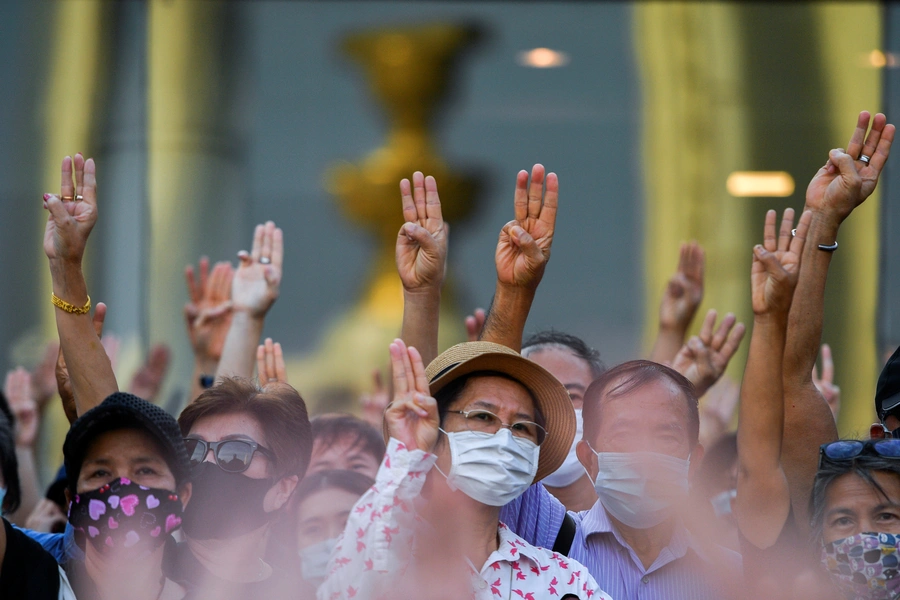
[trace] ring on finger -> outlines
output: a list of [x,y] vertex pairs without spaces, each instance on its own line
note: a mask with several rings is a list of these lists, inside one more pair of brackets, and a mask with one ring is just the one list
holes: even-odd
[[869,165],[871,158],[870,156],[864,154],[860,154],[859,161],[864,163],[867,167]]
[[264,256],[259,259],[260,264],[269,264],[271,263],[271,259],[268,257]]
[[64,202],[69,201],[73,201],[74,199],[74,197],[70,195],[64,195],[59,198]]
[[279,379],[270,377],[269,379],[268,377],[268,382],[277,382],[278,380]]
[[74,199],[76,202],[81,201],[85,200],[84,199],[83,195],[76,195]]

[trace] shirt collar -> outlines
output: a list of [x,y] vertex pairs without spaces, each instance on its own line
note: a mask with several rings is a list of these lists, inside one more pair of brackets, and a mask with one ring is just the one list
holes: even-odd
[[[614,526],[601,502],[598,500],[590,510],[583,514],[582,525],[583,534],[585,539],[592,534],[612,533],[620,545],[630,549],[627,543],[621,536]],[[693,538],[680,519],[676,523],[672,536],[668,544],[660,553],[661,558],[666,552],[671,554],[672,559],[677,559],[683,557],[689,548],[697,551]]]

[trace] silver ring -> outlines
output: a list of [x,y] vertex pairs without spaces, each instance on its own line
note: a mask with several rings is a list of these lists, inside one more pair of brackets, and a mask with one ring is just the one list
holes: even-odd
[[276,378],[268,378],[268,382],[276,382],[279,380]]
[[271,259],[268,257],[267,257],[264,256],[259,259],[260,264],[269,264],[271,263]]
[[76,195],[75,197],[75,201],[77,202],[79,201],[83,201],[84,199],[83,195]]
[[869,165],[871,158],[872,157],[862,154],[861,154],[859,158],[859,161],[864,163],[867,167]]
[[797,230],[796,228],[791,230],[791,236],[794,237],[796,236]]

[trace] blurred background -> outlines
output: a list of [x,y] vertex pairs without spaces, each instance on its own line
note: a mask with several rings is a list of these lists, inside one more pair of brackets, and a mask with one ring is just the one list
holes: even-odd
[[[832,148],[846,145],[860,110],[900,115],[900,7],[892,3],[462,2],[277,2],[25,0],[0,4],[0,136],[2,250],[0,342],[3,367],[33,366],[55,331],[46,261],[41,248],[41,193],[57,191],[60,159],[80,151],[98,160],[100,222],[92,235],[86,266],[90,296],[109,305],[107,328],[122,340],[117,373],[127,379],[153,343],[166,342],[174,354],[161,401],[177,412],[190,383],[192,361],[181,310],[188,298],[182,269],[203,255],[226,261],[251,244],[253,225],[272,219],[284,230],[286,256],[281,296],[267,319],[266,333],[284,344],[291,382],[317,410],[354,408],[357,396],[371,387],[371,369],[387,366],[387,343],[399,330],[401,291],[389,261],[401,219],[397,181],[422,165],[437,177],[451,230],[450,272],[442,316],[442,344],[464,340],[463,316],[490,303],[495,281],[493,254],[499,229],[511,218],[515,174],[539,161],[560,176],[561,204],[552,257],[526,331],[552,327],[579,335],[599,350],[608,365],[644,355],[655,334],[659,297],[676,264],[680,242],[696,239],[708,250],[705,309],[733,312],[750,323],[748,266],[767,208],[802,207],[806,185]],[[873,419],[872,397],[885,350],[900,344],[900,202],[900,169],[894,156],[875,195],[846,222],[829,276],[824,341],[831,343],[844,403],[839,428],[847,435],[864,432]],[[729,371],[739,382],[748,340]],[[60,410],[46,427],[65,427]],[[729,175],[751,171],[743,186]]]

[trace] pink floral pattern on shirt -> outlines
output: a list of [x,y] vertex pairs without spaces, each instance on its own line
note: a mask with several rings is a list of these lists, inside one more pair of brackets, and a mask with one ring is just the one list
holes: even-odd
[[[409,450],[395,439],[391,439],[374,485],[358,502],[352,511],[342,538],[332,555],[329,575],[318,591],[319,600],[365,599],[396,598],[398,592],[413,574],[407,572],[415,547],[415,532],[419,517],[415,514],[414,502],[421,491],[427,474],[434,464],[437,457],[419,450]],[[501,523],[499,527],[499,548],[491,554],[479,572],[469,566],[471,598],[479,600],[513,599],[532,600],[564,597],[571,594],[582,600],[612,600],[599,587],[583,565],[551,551],[531,546]]]

